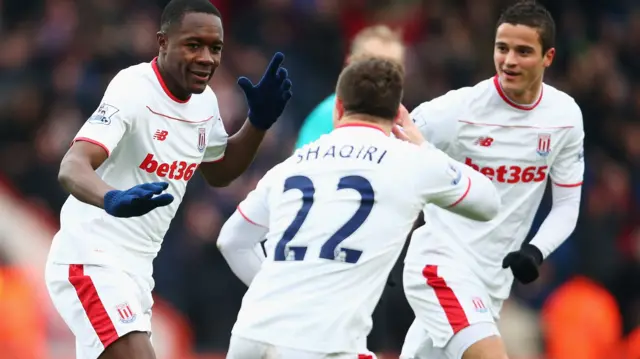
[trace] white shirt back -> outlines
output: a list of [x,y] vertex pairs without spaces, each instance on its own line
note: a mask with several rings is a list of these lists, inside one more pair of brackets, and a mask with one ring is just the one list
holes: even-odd
[[371,329],[371,315],[382,293],[389,273],[400,253],[409,231],[424,205],[429,201],[444,206],[456,203],[468,191],[470,180],[458,170],[459,164],[437,149],[427,146],[419,147],[388,137],[379,128],[358,125],[340,127],[316,141],[296,151],[293,156],[267,173],[258,185],[238,207],[241,214],[252,223],[269,228],[266,245],[267,259],[246,293],[233,333],[239,336],[283,346],[318,352],[357,352],[357,338],[364,338]]
[[486,285],[491,295],[503,299],[508,296],[513,279],[511,271],[500,266],[506,254],[520,247],[529,231],[549,178],[558,186],[581,186],[584,171],[583,152],[583,140],[584,136],[581,111],[570,96],[544,83],[540,98],[533,106],[517,105],[506,97],[496,77],[479,83],[475,86],[452,91],[431,101],[423,103],[412,112],[413,119],[427,140],[456,160],[467,164],[491,179],[500,194],[502,205],[498,216],[489,222],[477,222],[430,205],[425,208],[426,224],[415,231],[405,261],[419,265],[434,264],[464,265],[470,267]]
[[117,189],[125,190],[141,183],[163,181],[170,184],[166,191],[176,198],[170,205],[155,209],[144,216],[129,218],[115,218],[103,210],[81,202],[72,196],[68,197],[61,211],[61,228],[54,238],[49,258],[53,262],[68,264],[96,264],[113,266],[151,278],[152,262],[159,250],[165,234],[183,198],[188,181],[192,178],[201,162],[216,161],[223,157],[226,145],[227,135],[220,117],[216,96],[209,87],[201,94],[193,95],[186,101],[180,101],[170,94],[160,76],[155,60],[150,63],[142,63],[120,71],[111,81],[98,108],[76,135],[74,141],[87,141],[103,147],[110,157],[95,171],[106,183]]

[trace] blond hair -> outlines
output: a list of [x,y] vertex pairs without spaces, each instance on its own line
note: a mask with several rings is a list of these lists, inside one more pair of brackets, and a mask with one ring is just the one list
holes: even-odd
[[384,42],[390,42],[397,43],[403,45],[402,34],[400,30],[393,30],[389,27],[385,25],[375,25],[363,29],[356,34],[351,43],[350,50],[350,55],[356,53],[360,46],[365,42],[372,39],[377,39]]

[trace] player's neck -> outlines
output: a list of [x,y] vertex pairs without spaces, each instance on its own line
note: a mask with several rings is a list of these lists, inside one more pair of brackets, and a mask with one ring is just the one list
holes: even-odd
[[542,87],[542,81],[538,81],[529,88],[522,91],[515,91],[506,89],[500,84],[502,90],[509,100],[520,105],[532,105],[539,99]]
[[373,127],[378,128],[383,131],[386,135],[390,135],[392,128],[393,124],[391,121],[370,116],[366,115],[348,115],[341,118],[336,127],[353,126]]
[[188,100],[191,94],[187,92],[179,86],[164,68],[164,62],[161,56],[158,56],[157,61],[158,70],[166,87],[173,96],[180,100],[184,101]]

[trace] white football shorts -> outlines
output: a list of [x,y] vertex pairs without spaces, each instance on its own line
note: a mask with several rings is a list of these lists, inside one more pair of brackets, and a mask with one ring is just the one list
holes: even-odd
[[254,359],[258,358],[263,359],[376,359],[376,355],[372,353],[364,354],[336,353],[323,353],[307,351],[291,348],[274,346],[270,344],[232,335],[226,359]]
[[45,276],[46,285],[54,306],[76,338],[76,359],[96,359],[111,344],[119,338],[131,332],[138,331],[151,333],[151,310],[153,303],[150,289],[144,280],[118,269],[94,265],[46,263]]
[[413,264],[405,264],[403,278],[406,297],[415,314],[416,318],[408,332],[403,346],[401,359],[421,359],[425,358],[460,359],[465,350],[474,343],[491,336],[498,335],[497,322],[502,301],[492,299],[478,278],[459,267],[435,265],[417,266]]

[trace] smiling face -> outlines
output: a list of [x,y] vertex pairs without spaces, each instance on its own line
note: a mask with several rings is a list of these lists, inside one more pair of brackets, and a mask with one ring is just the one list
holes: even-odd
[[518,24],[504,23],[498,26],[496,33],[494,51],[494,64],[503,89],[512,97],[522,97],[527,91],[537,90],[541,84],[544,70],[551,65],[555,54],[555,49],[551,48],[544,52],[540,37],[539,30],[533,27]]
[[215,71],[220,64],[223,45],[223,31],[221,19],[216,15],[207,13],[189,12],[184,15],[180,23],[167,32],[158,32],[158,41],[160,48],[160,54],[163,58],[163,67],[173,84],[186,94],[198,94],[204,91]]

